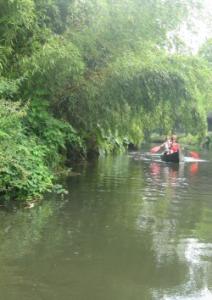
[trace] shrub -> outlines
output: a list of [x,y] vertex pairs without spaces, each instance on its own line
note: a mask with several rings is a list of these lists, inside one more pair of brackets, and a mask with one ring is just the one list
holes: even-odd
[[24,133],[24,130],[21,122],[23,117],[25,114],[25,110],[20,108],[20,104],[6,101],[0,99],[0,140],[1,138],[0,147],[0,196],[4,199],[16,199],[18,200],[35,198],[40,197],[42,193],[48,190],[52,185],[52,181],[53,177],[49,168],[45,163],[45,158],[47,151],[47,147],[41,144],[33,137],[28,138]]

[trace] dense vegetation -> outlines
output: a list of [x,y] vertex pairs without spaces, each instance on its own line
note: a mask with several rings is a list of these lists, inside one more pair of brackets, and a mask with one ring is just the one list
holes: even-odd
[[175,31],[190,15],[191,8],[200,9],[198,0],[79,0],[0,0],[0,181],[0,194],[2,198],[27,199],[38,197],[52,186],[53,176],[60,166],[67,164],[71,159],[123,149],[130,143],[137,145],[155,131],[165,134],[173,130],[202,135],[207,131],[206,115],[211,95],[211,41],[207,42],[196,56],[187,55]]

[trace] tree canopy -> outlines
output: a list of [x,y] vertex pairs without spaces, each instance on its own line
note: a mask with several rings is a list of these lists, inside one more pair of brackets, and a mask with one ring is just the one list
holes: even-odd
[[[197,56],[170,52],[170,33],[178,29],[180,25],[188,20],[193,8],[200,9],[200,0],[69,0],[0,0],[0,76],[1,134],[6,140],[0,144],[0,153],[5,153],[5,161],[0,161],[0,172],[4,181],[0,191],[2,195],[17,192],[17,184],[21,197],[23,189],[24,197],[31,197],[40,193],[32,185],[39,186],[41,193],[52,184],[52,171],[72,158],[85,156],[91,152],[104,153],[122,149],[130,143],[138,145],[153,132],[158,131],[165,134],[177,130],[183,132],[202,135],[207,131],[206,115],[211,97],[211,39],[204,45]],[[28,170],[34,168],[35,160],[40,169],[36,175],[25,175]],[[13,185],[8,174],[12,168],[19,180]],[[15,117],[15,128],[7,117],[12,110],[11,120]],[[26,191],[24,180],[28,180]],[[48,180],[43,181],[43,173]],[[16,157],[14,153],[19,153],[20,157]],[[5,144],[9,149],[5,152]]]

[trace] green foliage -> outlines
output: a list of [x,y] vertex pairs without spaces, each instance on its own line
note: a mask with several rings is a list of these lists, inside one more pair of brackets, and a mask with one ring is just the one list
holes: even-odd
[[0,136],[1,140],[0,149],[0,194],[3,199],[28,199],[36,197],[40,197],[41,193],[49,189],[52,185],[52,180],[53,178],[48,168],[44,163],[47,152],[47,148],[35,142],[37,141],[31,137],[27,138],[24,133],[21,123],[21,120],[26,113],[24,110],[20,109],[20,105],[18,103],[14,104],[0,100]]
[[[185,146],[186,144],[186,150],[188,146],[189,145],[199,145],[202,139],[203,138],[197,135],[191,135],[189,132],[189,134],[179,138],[180,143],[184,144]],[[192,146],[192,149],[194,149],[194,146]]]
[[155,0],[151,1],[145,0],[98,0],[91,0],[87,1],[73,1],[70,7],[69,26],[68,32],[76,44],[83,52],[88,67],[93,69],[106,64],[113,56],[121,55],[125,50],[136,49],[139,43],[154,42],[160,46],[164,46],[166,39],[166,34],[174,29],[188,16],[190,8],[195,6],[199,1],[187,1],[175,0],[159,1]]
[[199,56],[203,59],[204,59],[208,66],[208,68],[206,72],[208,73],[206,82],[204,85],[204,92],[207,98],[207,110],[210,111],[212,110],[212,39],[208,39],[199,50]]
[[[29,57],[23,57],[21,64],[21,68],[24,75],[23,85],[22,92],[26,94],[25,97],[32,96],[46,99],[47,98],[53,101],[55,96],[58,98],[64,89],[71,89],[75,83],[79,80],[83,70],[83,63],[80,57],[79,51],[77,49],[71,42],[64,41],[63,39],[58,37],[53,38],[48,40],[48,42],[43,46],[33,53],[33,55]],[[27,93],[31,92],[29,95]]]
[[[73,127],[67,122],[54,118],[48,111],[49,107],[49,103],[46,101],[41,102],[39,101],[35,102],[35,100],[29,107],[27,116],[26,116],[24,121],[25,125],[28,129],[28,134],[35,134],[46,148],[47,159],[48,163],[51,168],[55,168],[64,161],[69,153],[71,156],[71,153],[66,151],[70,147],[72,147],[72,152],[76,149],[83,154],[85,152],[84,145],[82,140]],[[71,157],[68,158],[71,159]]]
[[9,80],[2,77],[0,77],[0,98],[8,99],[12,99],[17,92],[19,86],[17,81],[13,80]]
[[205,60],[209,62],[210,66],[212,63],[212,38],[210,39],[208,39],[203,45],[200,49],[199,51],[199,55],[205,59]]
[[[181,24],[189,19],[191,8],[198,7],[200,0],[89,0],[85,1],[47,0],[0,0],[0,96],[1,102],[0,123],[0,134],[2,141],[0,145],[1,161],[1,183],[3,195],[12,195],[17,198],[37,196],[51,185],[51,170],[57,168],[76,156],[84,156],[89,153],[103,154],[123,150],[130,142],[137,146],[153,132],[167,133],[176,130],[195,135],[204,135],[207,129],[206,122],[206,112],[211,106],[211,88],[210,41],[202,48],[198,56],[189,57],[185,55],[170,54],[166,50],[170,48],[170,37]],[[175,46],[179,48],[179,39],[177,35]],[[20,99],[20,103],[16,104],[16,99]],[[28,106],[25,110],[20,108]]]
[[[108,131],[108,135],[118,133],[120,137],[126,138],[138,146],[142,139],[153,131],[159,129],[166,133],[177,129],[183,131],[191,131],[195,130],[202,134],[206,129],[206,121],[204,107],[204,94],[199,91],[204,85],[204,80],[206,76],[203,76],[200,64],[195,59],[191,60],[180,57],[168,57],[160,51],[143,51],[143,55],[135,55],[131,52],[124,55],[108,67],[105,73],[104,84],[99,85],[101,89],[93,99],[96,104],[95,109],[99,109],[96,120],[101,128],[104,128],[104,136]],[[202,81],[202,86],[197,87],[196,81]],[[96,132],[93,128],[91,132]]]

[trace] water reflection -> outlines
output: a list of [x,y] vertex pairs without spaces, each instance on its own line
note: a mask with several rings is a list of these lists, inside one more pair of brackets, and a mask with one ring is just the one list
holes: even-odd
[[[177,270],[180,270],[180,276],[181,280],[178,282],[176,291],[169,288],[169,292],[158,293],[158,290],[153,292],[154,299],[211,299],[211,293],[209,289],[212,287],[212,281],[207,279],[212,278],[212,268],[211,264],[212,252],[212,237],[209,231],[211,227],[211,219],[204,220],[204,210],[201,206],[192,209],[193,204],[191,199],[195,201],[195,197],[190,199],[186,204],[181,201],[188,200],[188,196],[192,183],[192,176],[197,176],[199,169],[199,162],[194,162],[188,165],[184,164],[164,164],[157,162],[153,162],[149,164],[150,169],[148,183],[145,189],[145,209],[138,218],[138,226],[144,230],[151,230],[153,238],[153,249],[155,249],[157,260],[156,266],[166,266],[168,261],[175,266],[175,270],[172,276],[176,277]],[[185,232],[185,221],[187,224],[193,224],[192,231],[188,236],[199,238],[184,238]],[[155,219],[150,223],[146,222],[142,222],[143,214],[147,220],[148,216]],[[207,244],[201,241],[203,237],[207,239]],[[190,207],[190,212],[185,215],[185,211],[189,211],[186,207]],[[211,209],[206,212],[212,217]],[[197,199],[201,196],[200,192],[196,195]],[[182,196],[186,194],[186,199]],[[181,207],[185,208],[184,212]],[[154,200],[154,205],[151,204]],[[202,233],[206,230],[205,234]]]
[[211,183],[212,169],[210,165],[189,163],[174,165],[153,161],[134,160],[132,156],[118,156],[120,157],[102,159],[91,164],[76,166],[75,170],[80,176],[67,178],[65,184],[70,193],[65,200],[47,201],[40,207],[30,210],[24,210],[12,213],[0,212],[0,264],[0,285],[2,300],[36,300],[40,299],[51,300],[100,300],[114,299],[118,300],[163,299],[169,300],[196,299],[201,300],[211,296],[212,282],[212,224]]
[[199,167],[199,163],[197,162],[193,162],[195,163],[191,163],[189,169],[191,175],[194,175],[198,173]]
[[[187,167],[185,163],[176,164],[174,163],[165,163],[154,161],[150,163],[150,174],[151,172],[152,176],[156,176],[160,175],[165,169],[166,177],[168,179],[172,178],[174,179],[177,177],[181,177],[183,174],[183,170]],[[189,175],[194,175],[198,173],[199,169],[199,162],[192,162],[188,164],[188,167]]]

